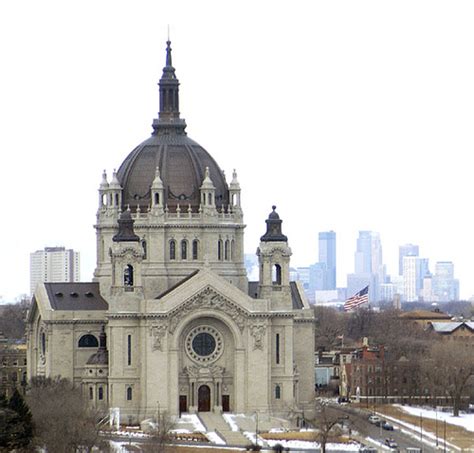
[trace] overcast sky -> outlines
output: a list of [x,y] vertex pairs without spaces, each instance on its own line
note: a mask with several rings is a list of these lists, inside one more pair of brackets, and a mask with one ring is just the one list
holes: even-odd
[[398,245],[410,242],[420,245],[420,255],[429,258],[432,272],[436,261],[453,261],[464,299],[474,295],[473,257],[474,253],[473,177],[474,121],[474,1],[239,1],[27,1],[0,2],[0,131],[2,215],[1,223],[0,293],[5,300],[29,291],[29,253],[47,246],[63,245],[81,252],[83,280],[90,280],[95,266],[95,233],[93,228],[98,202],[97,191],[104,168],[110,174],[137,144],[148,138],[159,108],[157,84],[164,65],[168,23],[170,27],[174,63],[180,83],[180,110],[188,125],[187,134],[208,150],[229,177],[236,167],[242,189],[246,228],[245,251],[255,252],[272,204],[276,204],[293,251],[292,264],[299,267],[317,261],[317,232],[333,229],[337,234],[338,286],[346,286],[346,274],[353,271],[357,231],[374,230],[381,234],[384,260],[391,275],[398,272]]

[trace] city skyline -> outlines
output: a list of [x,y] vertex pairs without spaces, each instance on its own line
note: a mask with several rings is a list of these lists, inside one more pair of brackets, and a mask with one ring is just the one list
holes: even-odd
[[158,5],[151,1],[129,6],[108,0],[100,3],[27,2],[27,6],[11,3],[0,6],[0,36],[5,43],[0,84],[2,132],[0,139],[5,171],[0,184],[1,192],[14,199],[5,200],[1,234],[5,240],[1,266],[0,294],[7,301],[29,289],[28,260],[31,252],[57,243],[81,252],[81,279],[90,281],[95,265],[94,228],[97,193],[104,168],[110,176],[137,143],[149,137],[158,106],[157,84],[164,63],[162,58],[169,23],[175,64],[182,94],[181,115],[189,123],[188,134],[202,144],[225,170],[228,182],[235,166],[242,189],[242,204],[247,225],[245,251],[254,254],[272,205],[276,205],[293,252],[292,267],[316,262],[319,231],[337,231],[338,287],[345,285],[345,275],[353,271],[353,252],[358,230],[379,231],[389,275],[397,272],[399,244],[419,244],[420,256],[429,257],[431,266],[438,261],[452,261],[461,286],[461,299],[474,296],[474,282],[471,276],[474,220],[467,204],[471,178],[469,160],[474,141],[471,132],[474,97],[474,63],[467,57],[472,52],[474,5],[468,2],[449,3],[433,1],[398,2],[392,5],[375,2],[306,5],[290,8],[277,2],[241,2],[234,8],[209,2],[186,3],[186,18],[181,5]]

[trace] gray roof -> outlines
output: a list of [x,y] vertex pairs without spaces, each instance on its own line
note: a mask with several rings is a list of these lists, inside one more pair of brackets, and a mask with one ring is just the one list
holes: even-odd
[[101,297],[99,289],[99,283],[95,282],[80,282],[70,283],[65,282],[61,283],[45,283],[45,287],[48,295],[51,306],[54,310],[108,310],[108,303]]
[[430,323],[434,331],[438,333],[450,333],[452,332],[463,325],[467,326],[470,330],[474,331],[474,322],[432,322]]

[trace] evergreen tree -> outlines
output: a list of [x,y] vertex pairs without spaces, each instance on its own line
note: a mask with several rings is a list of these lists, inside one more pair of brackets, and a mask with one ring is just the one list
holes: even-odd
[[[8,402],[6,409],[11,411],[14,415],[9,420],[10,424],[9,429],[10,433],[9,446],[15,449],[19,449],[27,447],[31,442],[33,435],[33,430],[32,415],[24,399],[15,387],[15,389]],[[7,418],[9,418],[8,413],[7,414]]]

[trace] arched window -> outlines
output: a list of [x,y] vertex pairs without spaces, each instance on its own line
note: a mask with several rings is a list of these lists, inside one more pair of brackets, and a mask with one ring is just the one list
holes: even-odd
[[182,260],[186,260],[187,258],[187,242],[186,240],[182,240],[181,243],[181,258]]
[[273,284],[277,285],[281,285],[281,277],[282,279],[281,271],[281,267],[278,263],[273,266],[272,273]]
[[275,399],[280,399],[281,397],[281,389],[280,385],[276,385],[275,388]]
[[103,387],[99,387],[98,390],[98,398],[99,400],[103,400],[104,395],[103,392]]
[[160,203],[160,197],[159,193],[155,193],[154,196],[155,205],[159,205]]
[[132,399],[132,387],[127,387],[126,394],[126,399],[129,401],[133,400]]
[[89,399],[92,400],[93,400],[93,387],[89,387]]
[[206,195],[204,192],[202,195],[202,204],[205,205],[206,205]]
[[142,240],[142,245],[143,253],[144,255],[143,254],[143,259],[147,259],[147,244],[146,240]]
[[235,242],[233,239],[231,242],[231,260],[234,261],[235,261]]
[[169,244],[169,250],[170,260],[175,260],[176,258],[176,242],[175,240],[171,240]]
[[210,192],[208,195],[208,205],[212,205],[212,195]]
[[224,250],[224,259],[227,261],[229,258],[229,240],[227,240],[225,241]]
[[193,260],[197,260],[198,258],[198,252],[199,244],[198,240],[194,240],[192,244],[192,258]]
[[134,273],[133,266],[129,264],[125,267],[124,272],[124,278],[123,282],[124,286],[133,286],[134,284]]
[[118,208],[119,202],[119,194],[115,194],[115,204]]
[[222,260],[222,247],[223,245],[222,240],[219,240],[218,243],[218,260]]
[[78,343],[78,347],[90,348],[99,346],[97,338],[93,335],[91,334],[88,334],[84,335],[80,338]]
[[41,353],[44,355],[46,352],[46,337],[45,332],[42,331],[40,335],[41,349]]

